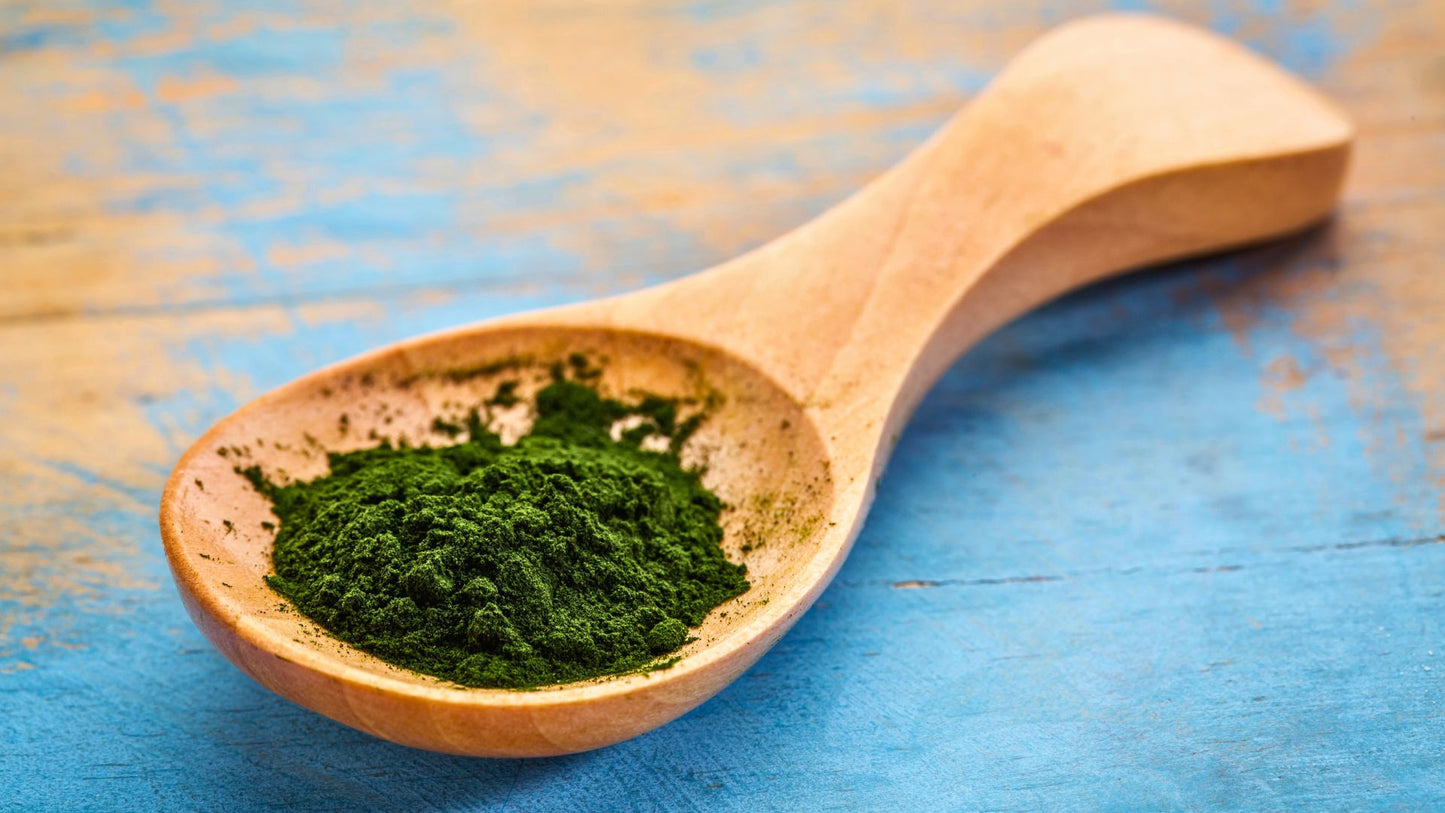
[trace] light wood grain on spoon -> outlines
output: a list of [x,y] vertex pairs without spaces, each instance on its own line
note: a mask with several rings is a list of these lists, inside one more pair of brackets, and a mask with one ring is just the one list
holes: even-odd
[[[407,745],[465,754],[512,756],[567,753],[613,743],[667,722],[713,695],[759,658],[813,602],[841,563],[861,523],[892,439],[927,388],[956,356],[997,326],[1068,290],[1134,267],[1288,234],[1326,216],[1338,196],[1353,132],[1348,120],[1306,86],[1238,46],[1197,30],[1153,18],[1111,16],[1077,22],[1051,33],[1021,54],[978,99],[913,154],[858,194],[796,231],[711,271],[622,297],[499,320],[394,345],[301,379],[251,403],[207,433],[181,460],[162,498],[161,530],[182,597],[201,630],[237,665],[276,692],[344,723]],[[529,359],[541,364],[577,351],[608,359],[602,385],[608,392],[719,393],[724,397],[687,451],[708,466],[707,482],[729,502],[726,549],[747,562],[755,588],[711,615],[670,670],[527,692],[461,689],[405,672],[329,639],[283,605],[261,580],[269,570],[268,506],[232,469],[240,457],[278,475],[309,477],[326,470],[321,450],[364,447],[369,432],[439,443],[429,426],[439,412],[482,399],[499,380],[541,368],[485,369],[492,361]]]

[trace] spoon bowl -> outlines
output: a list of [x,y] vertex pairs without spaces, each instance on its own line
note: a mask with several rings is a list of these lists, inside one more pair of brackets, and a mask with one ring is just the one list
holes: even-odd
[[[1105,16],[1065,25],[1028,48],[972,104],[911,155],[850,199],[787,235],[709,271],[621,297],[517,316],[406,341],[317,372],[261,397],[215,426],[184,455],[167,484],[161,507],[161,532],[181,596],[197,625],[239,668],[285,697],[351,726],[406,745],[474,756],[538,756],[586,750],[635,736],[684,713],[720,690],[758,659],[819,596],[859,531],[890,448],[917,401],[953,359],[996,327],[1069,290],[1132,268],[1289,234],[1325,217],[1338,197],[1353,135],[1351,122],[1307,86],[1242,48],[1202,31],[1148,16]],[[521,692],[462,688],[396,668],[328,637],[266,586],[273,535],[269,505],[235,470],[256,465],[273,481],[325,474],[326,452],[365,448],[384,438],[416,444],[448,442],[443,423],[491,397],[503,381],[517,381],[524,405],[489,414],[505,437],[526,427],[526,397],[548,378],[548,369],[576,353],[600,367],[599,389],[616,398],[646,392],[688,400],[708,416],[683,450],[684,462],[705,467],[704,482],[724,499],[725,552],[748,567],[752,589],[714,610],[671,668]]]
[[[169,557],[186,607],[210,639],[250,676],[297,702],[362,730],[408,745],[465,754],[535,755],[592,748],[643,732],[684,712],[693,704],[668,692],[672,680],[684,674],[719,689],[752,664],[781,632],[778,617],[819,591],[842,557],[839,544],[824,544],[833,500],[827,449],[804,410],[761,372],[715,349],[661,336],[626,330],[520,326],[464,329],[408,341],[311,374],[268,394],[215,426],[183,456],[168,488],[162,519]],[[529,692],[462,688],[400,668],[331,638],[272,591],[265,581],[275,529],[270,503],[236,471],[257,465],[270,480],[309,479],[327,473],[327,452],[374,447],[380,440],[435,445],[451,442],[450,422],[492,397],[503,383],[515,384],[517,406],[490,409],[490,428],[514,439],[530,422],[529,396],[552,379],[551,368],[580,354],[597,365],[596,388],[613,398],[652,393],[682,400],[684,412],[706,409],[706,418],[682,451],[686,464],[705,468],[704,482],[727,503],[722,519],[727,557],[747,565],[752,589],[714,610],[679,653],[683,659],[667,671],[602,678]]]

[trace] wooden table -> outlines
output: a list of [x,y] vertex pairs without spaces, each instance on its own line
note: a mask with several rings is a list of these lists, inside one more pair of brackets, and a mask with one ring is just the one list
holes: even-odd
[[170,584],[153,519],[163,478],[191,439],[242,402],[309,369],[400,337],[517,310],[622,291],[707,266],[791,227],[845,195],[913,146],[1039,31],[1087,10],[1058,2],[491,3],[262,4],[208,0],[96,4],[11,1],[0,6],[0,726],[0,807],[34,808],[781,808],[1424,808],[1445,805],[1445,131],[1445,2],[1171,2],[1161,9],[1239,37],[1324,87],[1358,117],[1362,135],[1344,206],[1333,224],[1290,242],[1132,277],[1062,301],[998,334],[946,374],[903,436],[857,549],[818,606],[749,675],[699,710],[655,733],[600,752],[535,762],[469,760],[410,751],[346,729],[274,697],[227,664],[189,623]]

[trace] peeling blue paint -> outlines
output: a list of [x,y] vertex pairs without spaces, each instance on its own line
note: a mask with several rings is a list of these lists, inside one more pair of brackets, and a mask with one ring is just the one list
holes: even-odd
[[[1423,421],[1370,321],[1350,321],[1331,339],[1354,352],[1363,381],[1332,374],[1319,338],[1301,334],[1300,311],[1342,291],[1312,290],[1299,301],[1247,305],[1248,327],[1224,323],[1217,292],[1260,276],[1313,273],[1298,255],[1261,250],[1099,286],[1055,304],[996,335],[946,373],[901,438],[857,547],[819,603],[758,666],[705,706],[657,732],[597,753],[537,761],[466,760],[402,749],[339,726],[268,693],[229,665],[189,623],[170,585],[153,518],[162,470],[149,488],[106,481],[94,472],[52,460],[51,469],[117,498],[31,506],[0,521],[29,529],[74,518],[85,533],[64,532],[37,555],[42,584],[75,576],[68,564],[104,536],[129,585],[96,583],[31,602],[0,596],[0,796],[0,809],[443,808],[554,809],[1073,808],[1436,808],[1445,800],[1440,761],[1445,570],[1436,472],[1418,444]],[[207,280],[216,290],[182,301],[109,310],[143,326],[237,305],[280,310],[287,329],[255,336],[203,331],[162,359],[239,378],[135,404],[174,453],[245,399],[319,366],[421,332],[665,279],[717,259],[715,246],[664,215],[594,210],[509,232],[488,232],[491,220],[566,211],[608,165],[499,177],[476,189],[436,178],[522,154],[549,121],[517,94],[488,84],[488,53],[462,65],[413,65],[365,88],[352,85],[349,58],[359,44],[447,35],[447,20],[417,15],[355,28],[270,29],[235,42],[200,42],[168,56],[117,55],[106,65],[135,81],[175,137],[161,144],[121,138],[123,169],[165,181],[108,204],[112,213],[182,214],[218,206],[219,219],[189,221],[253,263]],[[789,122],[803,96],[815,111],[899,109],[981,86],[989,70],[960,54],[945,65],[892,61],[870,81],[717,100],[717,112],[740,122]],[[864,143],[822,134],[778,150],[732,154],[728,145],[657,158],[700,161],[697,177],[733,183],[864,175],[921,140],[936,120],[883,124]],[[1374,34],[1349,7],[1330,7],[1304,19],[1280,3],[1219,4],[1206,6],[1209,21],[1312,76],[1328,72]],[[54,48],[87,60],[93,40],[122,45],[167,29],[162,7],[143,1],[92,30],[18,28],[5,48]],[[261,89],[161,105],[161,80],[192,77],[201,67],[242,81],[307,76],[328,90],[316,99]],[[789,32],[771,31],[685,55],[690,68],[721,83],[779,60]],[[354,255],[291,268],[271,262],[270,251],[323,238],[354,248]],[[715,21],[769,11],[774,5],[699,3],[660,13]],[[458,111],[492,105],[519,126],[479,137]],[[938,24],[1003,27],[1020,11],[963,12]],[[302,316],[305,303],[361,305],[366,318]],[[789,217],[819,212],[837,191],[791,196]],[[1270,388],[1266,373],[1281,358],[1303,371],[1292,387]],[[110,170],[93,157],[66,156],[77,175]],[[0,381],[0,415],[26,393]],[[1063,20],[1077,12],[1058,3],[1036,12]],[[579,235],[606,247],[584,252]],[[267,13],[300,13],[279,1]],[[124,114],[104,119],[119,134]]]

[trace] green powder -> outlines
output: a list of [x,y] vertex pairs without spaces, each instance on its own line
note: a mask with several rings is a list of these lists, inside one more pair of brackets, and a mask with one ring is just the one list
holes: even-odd
[[[272,502],[281,525],[275,540],[270,586],[338,638],[402,667],[471,687],[527,688],[663,666],[714,606],[749,589],[744,567],[727,561],[720,547],[720,502],[678,458],[676,449],[697,421],[677,423],[675,403],[653,397],[631,407],[560,376],[537,394],[535,425],[516,445],[506,446],[474,416],[466,425],[469,440],[441,448],[379,448],[330,456],[330,475],[285,486],[271,484],[254,468],[244,472]],[[642,440],[654,433],[672,439],[670,452],[644,451]],[[614,442],[608,429],[628,415],[641,422]]]

